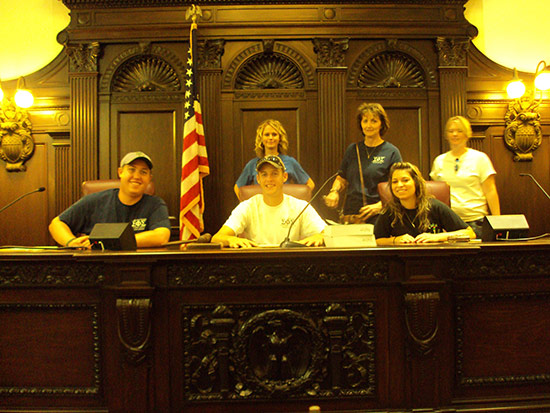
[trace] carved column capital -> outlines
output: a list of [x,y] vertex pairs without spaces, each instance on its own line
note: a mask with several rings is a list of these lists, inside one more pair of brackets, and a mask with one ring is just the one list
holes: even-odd
[[470,43],[470,40],[466,38],[462,38],[458,39],[438,37],[437,40],[437,47],[440,67],[463,67],[467,66],[467,56]]
[[313,40],[314,47],[314,51],[317,55],[317,63],[319,67],[340,67],[345,66],[345,53],[349,47],[349,38],[335,39],[329,38],[331,39],[314,38]]
[[69,58],[69,71],[78,73],[89,72],[97,72],[98,68],[98,58],[100,51],[100,46],[99,42],[93,42],[89,44],[66,45],[65,51]]
[[198,67],[202,69],[205,68],[212,69],[221,68],[221,58],[224,53],[225,39],[206,39],[208,40],[199,41],[197,45],[198,53]]

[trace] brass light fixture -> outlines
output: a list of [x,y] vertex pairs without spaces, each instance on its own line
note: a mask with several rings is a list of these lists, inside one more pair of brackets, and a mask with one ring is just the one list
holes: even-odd
[[505,116],[506,126],[504,136],[504,141],[506,145],[514,154],[514,161],[533,161],[533,152],[540,146],[542,139],[542,131],[540,123],[540,118],[539,107],[542,101],[543,95],[543,91],[550,88],[550,66],[547,66],[545,61],[541,61],[537,66],[535,74],[534,87],[532,91],[527,89],[524,83],[519,77],[516,69],[513,70],[513,78],[507,87],[507,93],[513,100],[509,103],[507,112]]
[[17,82],[17,90],[13,99],[6,98],[0,83],[0,158],[6,162],[6,169],[10,172],[20,172],[26,170],[25,162],[32,157],[34,150],[34,141],[32,135],[32,126],[26,108],[32,106],[34,99],[33,95],[26,88],[24,78],[20,77]]

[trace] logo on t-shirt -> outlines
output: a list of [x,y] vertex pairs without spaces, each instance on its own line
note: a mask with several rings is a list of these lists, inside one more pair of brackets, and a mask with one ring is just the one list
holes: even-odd
[[281,218],[281,226],[283,227],[287,227],[291,224],[292,220],[292,218]]
[[374,156],[372,159],[372,163],[375,164],[384,164],[385,158],[385,156]]
[[137,218],[139,219],[134,219],[132,222],[132,227],[134,231],[134,232],[145,231],[147,224],[147,218]]

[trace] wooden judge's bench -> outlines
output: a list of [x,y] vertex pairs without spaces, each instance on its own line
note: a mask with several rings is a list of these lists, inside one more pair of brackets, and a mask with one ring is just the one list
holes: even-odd
[[550,241],[534,241],[526,243],[465,243],[389,248],[353,249],[308,248],[287,250],[269,249],[206,251],[152,250],[122,252],[0,251],[0,411],[141,412],[306,412],[309,405],[320,404],[322,411],[355,412],[443,412],[550,411]]

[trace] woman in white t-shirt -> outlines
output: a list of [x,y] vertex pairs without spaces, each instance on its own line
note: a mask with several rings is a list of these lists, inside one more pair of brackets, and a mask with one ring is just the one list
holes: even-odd
[[438,156],[434,161],[430,175],[431,179],[446,182],[451,186],[451,207],[476,233],[477,237],[481,238],[481,225],[486,215],[500,215],[500,204],[495,182],[496,172],[489,157],[484,153],[468,147],[467,143],[472,134],[471,126],[468,120],[461,116],[454,116],[447,121],[445,131],[451,150]]

